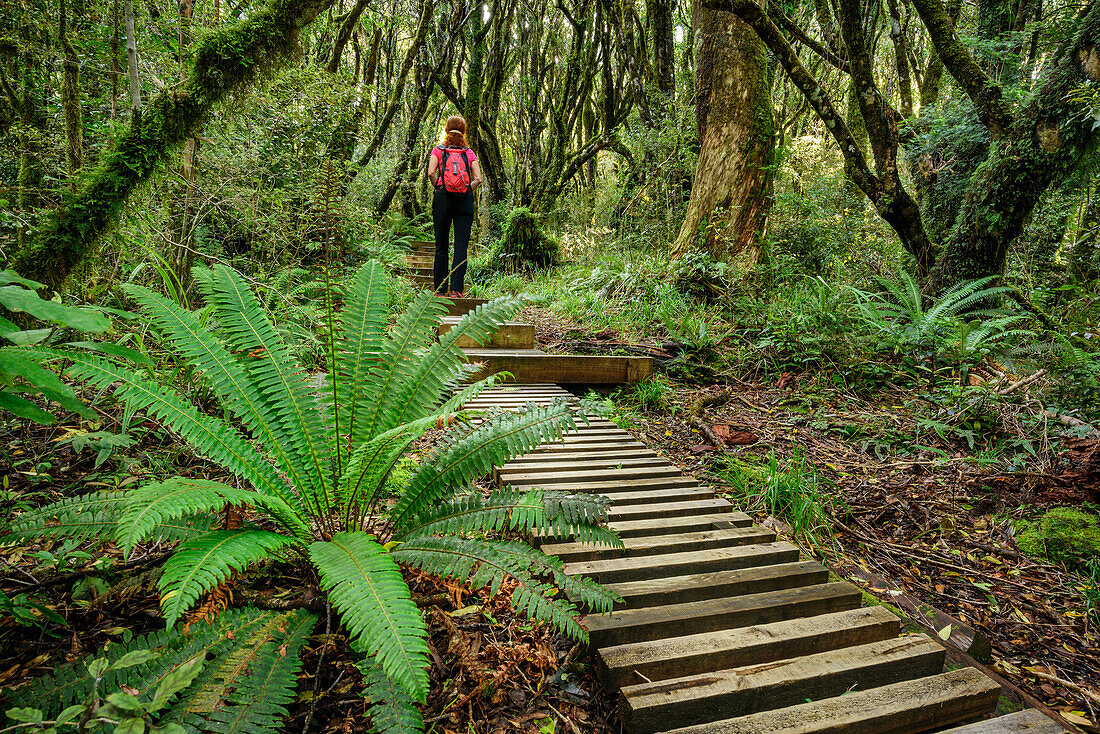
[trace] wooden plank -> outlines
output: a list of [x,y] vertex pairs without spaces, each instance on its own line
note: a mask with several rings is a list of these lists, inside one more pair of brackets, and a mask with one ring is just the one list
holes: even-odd
[[571,473],[584,472],[600,474],[604,469],[617,469],[658,468],[664,470],[674,470],[678,474],[683,473],[680,468],[672,466],[666,458],[654,454],[650,456],[628,457],[615,456],[588,459],[581,456],[570,457],[569,455],[546,461],[526,461],[519,459],[510,462],[496,470],[501,476],[530,473]]
[[[596,494],[608,498],[615,507],[623,507],[661,502],[678,502],[710,499],[714,497],[714,490],[709,487],[680,487],[653,489],[631,492],[621,492],[595,491],[578,492],[572,489],[567,490],[574,494]],[[553,489],[561,491],[559,487]]]
[[705,500],[697,500],[682,502],[661,503],[612,507],[609,511],[608,520],[614,523],[622,521],[667,518],[686,515],[701,514],[711,514],[725,510],[730,512],[734,512],[734,506],[725,499],[716,498]]
[[629,734],[654,734],[680,725],[706,723],[765,710],[787,707],[809,699],[831,698],[853,690],[865,690],[896,682],[934,675],[942,672],[945,650],[925,635],[889,639],[776,661],[625,687],[619,693],[619,716]]
[[950,724],[972,720],[993,711],[1001,688],[975,669],[965,668],[934,676],[897,683],[863,691],[854,691],[845,695],[730,719],[671,730],[666,734],[915,734]]
[[571,575],[592,578],[601,583],[616,583],[689,574],[792,562],[798,560],[799,548],[787,542],[768,542],[744,546],[667,554],[656,556],[645,556],[574,562],[566,564],[565,572]]
[[629,450],[647,447],[644,443],[634,440],[623,440],[615,438],[601,440],[593,439],[587,442],[583,442],[544,444],[524,456],[529,457],[567,453],[578,451]]
[[[652,519],[630,520],[611,522],[608,527],[615,530],[622,538],[626,538],[713,529],[725,527],[746,527],[752,524],[752,518],[744,513],[736,512],[717,512],[709,514],[674,516],[664,516]],[[551,542],[563,542],[571,539],[550,534],[534,534],[531,539],[536,546]]]
[[754,665],[895,638],[900,630],[900,619],[884,607],[870,607],[741,628],[603,648],[596,657],[598,675],[606,687],[612,690],[647,681],[658,681],[749,665]]
[[573,562],[656,555],[774,542],[776,535],[773,531],[760,527],[753,527],[703,531],[626,539],[623,547],[619,548],[580,543],[560,543],[541,546],[541,550],[548,555],[553,555],[565,562]]
[[634,467],[614,468],[593,467],[586,470],[572,470],[552,471],[548,468],[533,470],[510,471],[506,469],[496,470],[495,474],[499,481],[514,485],[529,485],[545,487],[550,485],[603,480],[610,482],[627,479],[638,479],[682,476],[682,469],[665,464],[656,466],[651,465]]
[[[468,336],[461,336],[455,344],[460,348],[480,348],[487,347],[498,348],[531,349],[535,347],[535,328],[533,324],[514,322],[508,322],[503,324],[494,332],[486,343],[481,344]],[[453,328],[454,324],[445,319],[437,326],[437,333],[441,336],[447,333]],[[504,400],[504,398],[496,398],[496,400]]]
[[827,583],[829,575],[827,569],[812,560],[732,570],[701,573],[655,579],[610,584],[606,587],[618,594],[624,600],[616,605],[616,609],[632,609],[713,599]]
[[535,452],[526,454],[505,464],[502,468],[511,468],[515,465],[521,465],[525,464],[540,465],[574,461],[590,461],[619,459],[658,458],[668,461],[655,452],[648,448],[621,448],[601,449],[597,447],[590,450],[582,449],[576,449],[566,452],[541,453]]
[[517,381],[545,380],[568,384],[622,384],[643,381],[653,375],[653,358],[632,356],[554,355],[511,354],[478,349],[480,350],[466,350],[467,360],[472,363],[479,363],[484,366],[472,379],[479,379],[490,374],[506,371],[512,373]]
[[1000,717],[985,720],[944,731],[940,734],[1017,734],[1021,733],[1034,734],[1066,734],[1067,730],[1051,718],[1036,709],[1028,709]]
[[590,645],[599,648],[749,626],[852,609],[859,606],[861,599],[859,590],[844,581],[724,598],[654,607],[616,611],[608,615],[590,615],[584,619],[590,635]]
[[446,299],[448,312],[449,315],[462,315],[489,301],[485,299],[465,298],[454,298],[452,299]]

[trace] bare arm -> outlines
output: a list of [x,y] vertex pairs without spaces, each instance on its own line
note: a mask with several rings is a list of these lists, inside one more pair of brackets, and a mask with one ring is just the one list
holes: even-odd
[[471,190],[476,188],[483,183],[483,178],[479,161],[476,160],[471,163],[472,179],[470,184]]
[[429,161],[427,173],[429,181],[434,187],[438,175],[439,163],[437,157],[432,153],[429,157]]

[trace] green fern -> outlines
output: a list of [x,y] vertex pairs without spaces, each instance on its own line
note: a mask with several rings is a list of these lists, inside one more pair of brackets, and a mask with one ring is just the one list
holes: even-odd
[[236,571],[240,571],[252,563],[266,558],[292,541],[286,536],[261,530],[239,529],[211,532],[182,544],[177,551],[166,563],[158,583],[162,609],[169,627],[183,614],[189,610],[201,595],[228,579]]
[[[542,490],[522,492],[507,488],[485,495],[471,489],[472,481],[494,468],[574,429],[599,407],[568,401],[511,412],[471,412],[464,405],[499,382],[499,376],[461,385],[474,372],[457,343],[462,337],[483,343],[522,306],[520,299],[501,299],[476,308],[439,339],[436,330],[447,303],[425,291],[387,328],[389,286],[382,266],[372,262],[361,267],[342,290],[343,310],[324,319],[328,375],[319,382],[296,361],[279,328],[240,275],[223,266],[197,271],[197,282],[214,318],[203,318],[144,288],[127,288],[148,321],[187,369],[202,377],[225,410],[224,418],[199,411],[175,390],[135,371],[123,355],[72,355],[38,349],[41,359],[68,359],[70,374],[100,388],[113,390],[129,412],[145,412],[179,435],[194,451],[228,470],[236,484],[178,477],[134,489],[61,502],[15,519],[10,536],[114,537],[127,553],[152,536],[239,504],[271,522],[258,529],[179,531],[171,539],[184,541],[166,564],[160,583],[163,612],[170,627],[206,592],[252,566],[274,557],[311,564],[356,649],[373,661],[368,685],[375,727],[385,731],[414,730],[421,725],[412,703],[425,700],[428,684],[427,629],[401,573],[399,562],[496,592],[509,581],[514,608],[582,640],[585,634],[576,620],[578,604],[591,611],[608,611],[615,597],[591,581],[568,578],[560,562],[523,543],[486,539],[503,532],[569,534],[585,542],[618,545],[618,538],[605,527],[606,503],[599,498]],[[226,659],[211,660],[172,708],[186,727],[223,732],[258,732],[276,727],[297,668],[297,632],[287,632],[290,617],[271,616]],[[428,430],[446,428],[443,435],[403,481],[395,481],[394,469]],[[296,653],[277,660],[269,655],[276,640]],[[195,656],[166,656],[169,668]]]
[[363,697],[372,705],[367,713],[371,721],[372,729],[378,734],[417,734],[423,730],[423,719],[412,697],[400,687],[396,685],[374,661],[369,660],[359,664],[363,677]]

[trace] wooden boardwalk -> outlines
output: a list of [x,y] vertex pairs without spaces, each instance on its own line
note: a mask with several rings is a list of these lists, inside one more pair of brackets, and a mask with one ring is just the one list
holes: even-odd
[[[557,443],[548,444],[497,469],[495,479],[502,484],[599,494],[611,499],[609,523],[621,536],[625,547],[614,549],[581,544],[566,538],[541,538],[541,550],[565,560],[567,573],[593,578],[613,589],[624,601],[610,614],[585,618],[598,675],[608,690],[617,696],[620,719],[629,734],[902,734],[922,732],[985,734],[1016,732],[1051,734],[1065,730],[1037,709],[993,717],[1002,688],[976,668],[945,669],[945,648],[925,634],[902,634],[900,619],[884,607],[862,607],[859,588],[833,578],[821,564],[802,558],[799,548],[782,540],[625,431],[598,417]],[[552,370],[549,377],[494,389],[470,403],[470,407],[511,409],[573,397],[555,382],[581,382]],[[501,350],[513,349],[509,338],[500,337]]]

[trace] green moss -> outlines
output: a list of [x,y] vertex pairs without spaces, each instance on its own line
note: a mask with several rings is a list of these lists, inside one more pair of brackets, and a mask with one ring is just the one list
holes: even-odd
[[1077,509],[1064,507],[1050,510],[1036,521],[1018,521],[1015,528],[1017,544],[1024,555],[1064,563],[1072,569],[1084,569],[1090,559],[1100,559],[1100,524],[1097,517]]
[[493,259],[507,270],[514,271],[548,267],[557,263],[560,258],[560,247],[558,241],[544,232],[537,214],[527,207],[517,207],[510,212],[504,225],[502,236],[495,249]]

